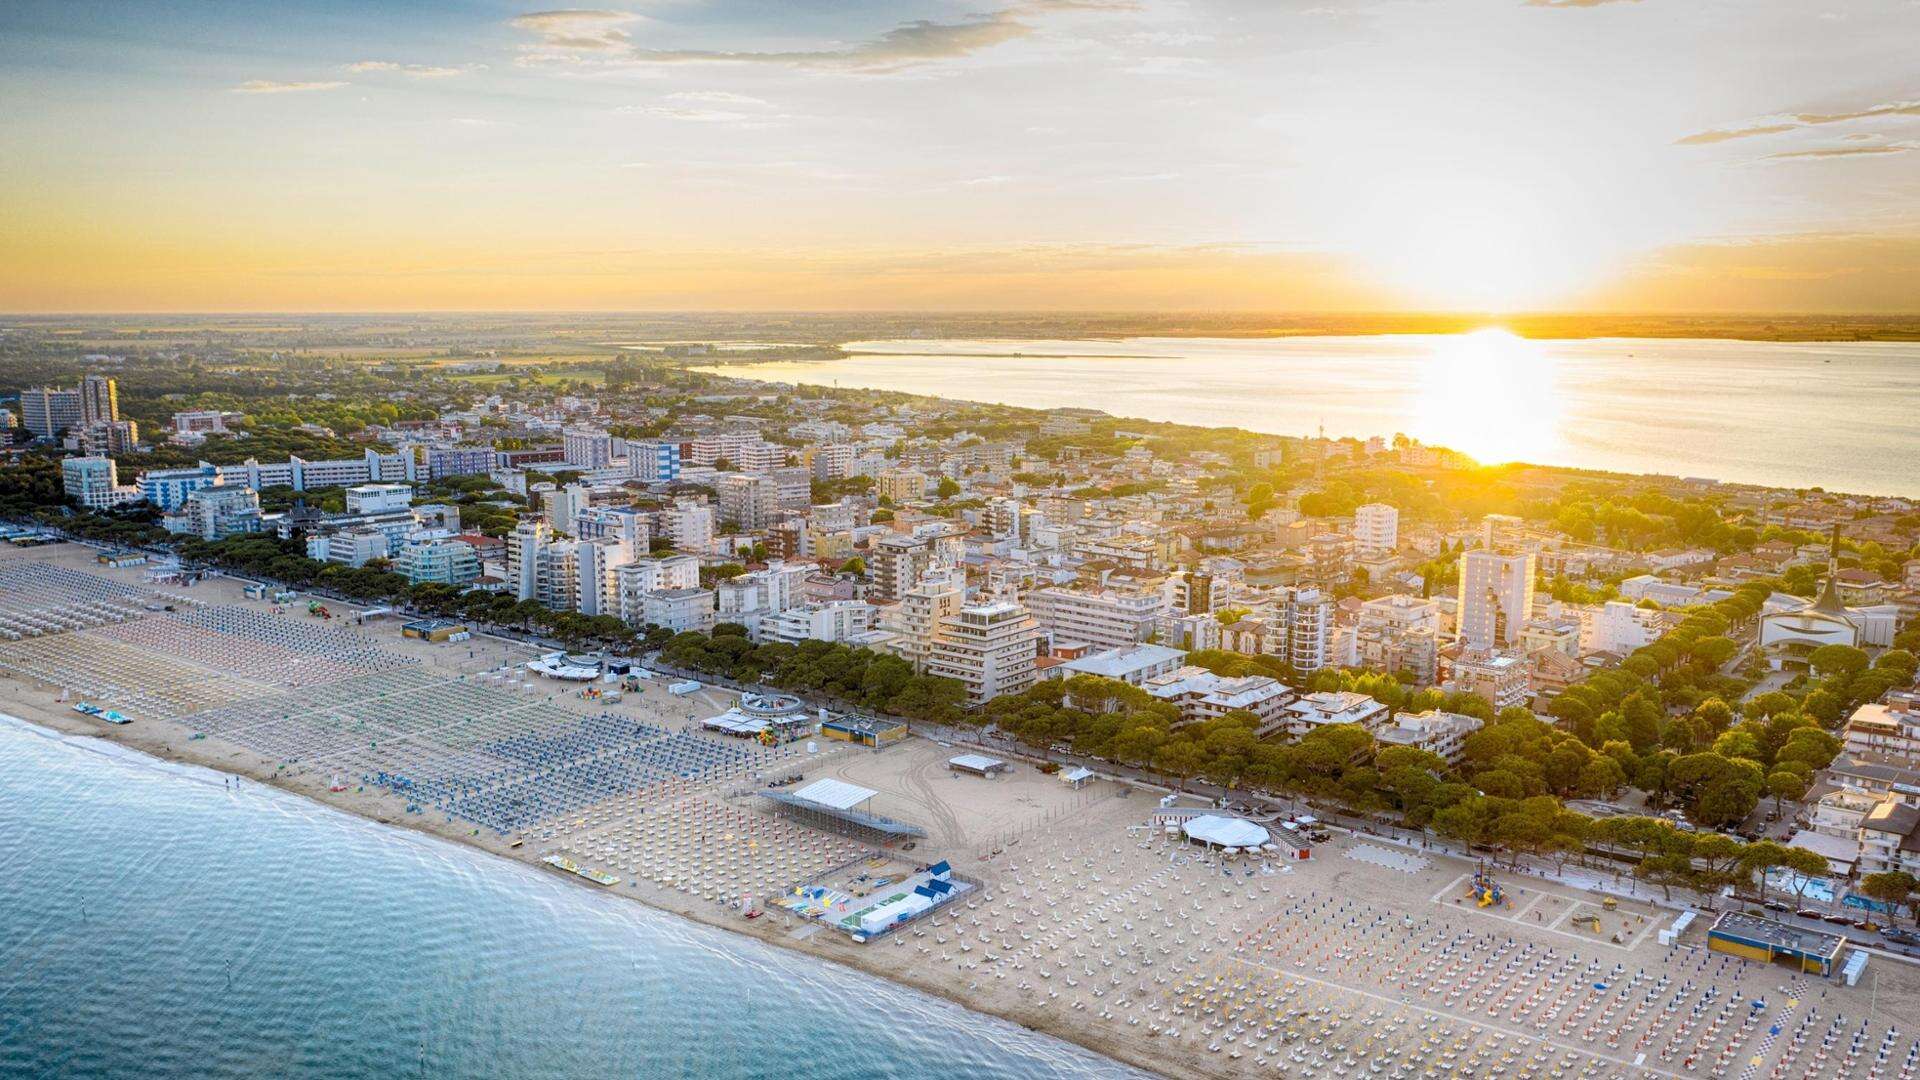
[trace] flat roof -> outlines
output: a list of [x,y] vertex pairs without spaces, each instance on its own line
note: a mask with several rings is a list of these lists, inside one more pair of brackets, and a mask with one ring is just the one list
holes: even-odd
[[950,765],[970,770],[984,772],[1007,766],[1005,761],[980,754],[962,754],[949,759]]
[[1184,655],[1180,650],[1152,644],[1143,644],[1126,649],[1112,649],[1064,662],[1066,666],[1078,672],[1116,678],[1123,674],[1175,660]]
[[841,781],[830,779],[821,779],[791,793],[795,798],[841,810],[849,810],[873,798],[877,791]]
[[823,726],[843,730],[870,734],[881,731],[889,731],[906,727],[902,722],[883,719],[847,715],[834,718],[825,722]]
[[1839,935],[1804,929],[1754,915],[1731,911],[1722,914],[1709,932],[1766,946],[1778,951],[1831,959],[1839,953],[1846,939]]

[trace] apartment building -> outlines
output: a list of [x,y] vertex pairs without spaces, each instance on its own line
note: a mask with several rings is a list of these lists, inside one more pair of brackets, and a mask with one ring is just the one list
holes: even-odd
[[1469,650],[1453,661],[1446,685],[1450,691],[1474,694],[1489,702],[1497,710],[1509,707],[1526,705],[1532,697],[1530,666],[1523,657],[1504,653]]
[[657,558],[637,558],[615,568],[619,604],[617,613],[622,620],[634,626],[646,625],[646,598],[656,592],[698,590],[700,559],[690,555],[673,555]]
[[1353,538],[1357,547],[1370,554],[1389,553],[1397,549],[1398,541],[1398,513],[1395,507],[1381,502],[1359,506],[1354,513]]
[[1373,733],[1380,747],[1401,746],[1424,750],[1435,754],[1451,765],[1457,765],[1464,758],[1467,737],[1484,726],[1481,719],[1435,709],[1419,713],[1400,713],[1391,724],[1380,728]]
[[804,564],[789,564],[781,560],[773,560],[768,566],[716,583],[716,621],[744,624],[753,640],[762,640],[765,624],[801,601],[802,585],[811,568]]
[[637,620],[626,620],[635,625],[658,626],[677,633],[692,631],[710,632],[714,624],[714,594],[711,590],[696,588],[679,588],[646,593],[640,600]]
[[539,568],[542,550],[552,542],[552,530],[545,520],[523,520],[518,523],[506,539],[506,591],[520,601],[534,599],[538,591]]
[[661,441],[627,441],[628,472],[633,478],[649,484],[670,484],[680,479],[682,466],[682,449],[679,443]]
[[843,642],[874,630],[877,610],[873,605],[857,600],[835,600],[789,607],[763,625],[763,636],[768,640],[795,644],[809,640]]
[[1298,738],[1317,727],[1332,724],[1357,724],[1371,732],[1379,731],[1387,722],[1389,710],[1386,705],[1366,695],[1351,691],[1330,691],[1306,694],[1287,706],[1290,717],[1287,724],[1288,733]]
[[1523,627],[1531,617],[1535,593],[1536,556],[1529,552],[1506,554],[1484,547],[1462,553],[1458,588],[1457,635],[1469,648],[1481,650],[1519,646]]
[[932,538],[925,536],[892,534],[882,537],[872,543],[869,555],[869,569],[873,579],[872,594],[877,599],[888,601],[900,599],[934,563]]
[[407,578],[410,584],[433,583],[452,585],[464,585],[481,577],[481,562],[473,546],[460,540],[432,540],[406,544],[393,559],[393,570]]
[[1844,750],[1849,754],[1870,755],[1875,758],[1909,766],[1920,766],[1920,693],[1897,691],[1874,703],[1863,704],[1850,716],[1842,732]]
[[881,627],[895,635],[888,648],[912,664],[916,672],[924,672],[940,622],[960,611],[965,602],[964,579],[959,569],[941,568],[924,574],[898,598],[898,602],[883,611],[880,617]]
[[895,468],[883,470],[875,476],[875,495],[896,504],[919,501],[925,498],[929,480],[925,473],[913,469]]
[[979,705],[1006,694],[1020,693],[1032,686],[1037,677],[1036,665],[1040,636],[1039,625],[1022,605],[1006,600],[987,604],[967,606],[939,620],[926,663],[927,674],[959,680],[966,688],[969,704]]
[[68,499],[90,510],[103,511],[119,502],[128,501],[137,495],[137,489],[119,487],[116,463],[109,457],[75,457],[62,460],[63,492]]
[[258,493],[249,488],[220,486],[191,492],[178,510],[163,517],[162,525],[170,532],[194,535],[206,540],[218,540],[230,535],[263,531]]
[[765,475],[746,473],[722,475],[715,484],[717,502],[720,520],[745,532],[757,532],[769,528],[780,510],[779,491],[773,479]]
[[1182,725],[1215,719],[1238,709],[1251,713],[1257,720],[1256,734],[1263,737],[1287,726],[1289,719],[1288,706],[1297,697],[1291,688],[1268,676],[1221,676],[1201,667],[1187,666],[1146,680],[1140,685],[1152,696],[1175,704],[1180,710]]
[[597,469],[609,467],[613,459],[613,437],[605,431],[582,428],[570,428],[563,431],[563,460],[569,465],[584,469]]
[[49,387],[24,388],[20,393],[21,425],[36,437],[50,439],[67,430],[78,427],[84,422],[81,395],[77,389],[61,389]]
[[1030,590],[1022,599],[1052,645],[1075,643],[1098,649],[1119,649],[1146,641],[1153,634],[1159,618],[1166,609],[1166,597],[1159,591],[1103,589],[1095,591],[1059,586]]
[[635,560],[637,554],[628,544],[615,537],[576,540],[573,544],[573,559],[575,578],[572,610],[588,616],[607,615],[618,617],[622,610],[619,569]]

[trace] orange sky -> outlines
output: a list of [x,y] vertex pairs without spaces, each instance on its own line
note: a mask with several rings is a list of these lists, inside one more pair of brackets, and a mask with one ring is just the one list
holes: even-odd
[[726,1],[526,12],[470,0],[393,7],[364,0],[303,0],[271,9],[209,2],[162,22],[121,10],[19,0],[0,14],[0,124],[0,311],[562,309],[1127,309],[1898,312],[1920,306],[1920,96],[1909,45],[1920,38],[1920,4],[1863,0],[1836,12],[1778,0],[1727,7],[1664,0],[1237,4],[1228,0],[1009,0],[998,7],[929,0],[798,6]]

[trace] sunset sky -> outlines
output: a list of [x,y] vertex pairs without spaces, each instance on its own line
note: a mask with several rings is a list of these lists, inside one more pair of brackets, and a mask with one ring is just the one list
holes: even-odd
[[964,0],[667,0],[563,11],[485,0],[164,3],[8,0],[0,11],[0,311],[552,309],[1137,309],[1884,312],[1920,309],[1920,3],[1915,0]]

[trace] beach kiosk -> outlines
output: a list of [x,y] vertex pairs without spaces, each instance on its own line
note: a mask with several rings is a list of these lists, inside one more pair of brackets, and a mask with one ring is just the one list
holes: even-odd
[[1708,946],[1710,950],[1764,963],[1783,961],[1803,972],[1828,977],[1832,975],[1845,942],[1843,937],[1825,932],[1802,929],[1755,915],[1731,911],[1722,914],[1708,932]]
[[907,726],[897,721],[885,720],[847,715],[834,718],[822,723],[820,733],[825,737],[875,748],[881,748],[903,739],[908,732]]

